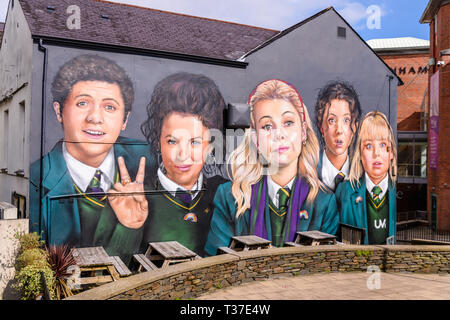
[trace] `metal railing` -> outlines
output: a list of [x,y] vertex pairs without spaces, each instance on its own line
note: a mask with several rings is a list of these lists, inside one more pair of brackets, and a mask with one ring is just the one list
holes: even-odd
[[410,243],[414,239],[432,240],[437,241],[450,242],[450,230],[443,230],[439,231],[433,230],[428,221],[427,211],[414,210],[414,211],[397,212],[397,226],[396,239],[398,243]]
[[420,225],[420,224],[413,226],[409,224],[403,225],[398,225],[396,235],[397,242],[403,242],[410,243],[414,239],[421,239],[448,242],[450,243],[450,230],[444,231],[435,231],[428,225]]

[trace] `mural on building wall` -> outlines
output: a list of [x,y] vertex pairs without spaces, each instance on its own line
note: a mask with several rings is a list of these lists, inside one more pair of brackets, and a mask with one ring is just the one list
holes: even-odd
[[214,143],[217,132],[223,132],[223,114],[226,104],[218,86],[209,76],[178,71],[161,78],[150,92],[146,107],[146,117],[139,119],[142,136],[125,138],[136,90],[126,70],[113,60],[99,55],[83,54],[70,59],[59,68],[51,82],[52,114],[62,126],[63,135],[48,153],[31,165],[30,202],[30,229],[40,233],[47,243],[86,247],[103,246],[110,255],[118,255],[129,265],[133,254],[145,252],[149,242],[177,241],[201,256],[216,255],[219,247],[229,245],[232,236],[254,234],[272,241],[272,246],[283,246],[285,242],[293,241],[296,231],[318,230],[341,237],[340,223],[365,230],[363,244],[386,243],[395,233],[395,196],[396,154],[395,139],[386,117],[380,112],[369,113],[361,122],[361,109],[357,94],[351,85],[343,81],[330,82],[319,92],[315,109],[316,123],[314,127],[299,90],[287,82],[275,79],[263,81],[251,92],[247,102],[250,108],[250,127],[246,129],[243,140],[230,155],[231,182],[226,175],[204,175],[205,166],[225,166],[221,161],[215,161],[221,147]]

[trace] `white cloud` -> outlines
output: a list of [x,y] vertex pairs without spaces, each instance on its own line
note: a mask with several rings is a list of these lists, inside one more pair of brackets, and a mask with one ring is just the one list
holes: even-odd
[[352,2],[347,4],[343,7],[344,8],[338,10],[338,11],[348,23],[352,24],[356,24],[367,17],[366,8],[367,10],[366,6],[365,6],[360,3],[356,2]]

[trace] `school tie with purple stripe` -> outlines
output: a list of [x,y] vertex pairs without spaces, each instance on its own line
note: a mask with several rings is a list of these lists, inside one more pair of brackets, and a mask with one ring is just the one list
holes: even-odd
[[337,188],[340,183],[344,180],[345,176],[345,174],[341,172],[340,172],[335,176],[334,181],[335,185],[335,189]]
[[86,193],[97,193],[90,196],[100,199],[104,197],[105,196],[105,192],[104,191],[101,187],[101,179],[102,171],[98,169],[97,169],[91,181],[86,190]]
[[379,186],[374,186],[372,190],[374,203],[378,206],[381,201],[380,197],[378,196],[381,194],[382,190]]
[[180,188],[178,188],[175,196],[179,199],[186,204],[190,204],[192,201],[192,193],[188,191],[185,191]]

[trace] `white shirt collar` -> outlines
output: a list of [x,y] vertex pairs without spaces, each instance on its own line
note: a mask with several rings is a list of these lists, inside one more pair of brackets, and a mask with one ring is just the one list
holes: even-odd
[[[183,187],[174,182],[165,175],[161,169],[162,168],[158,168],[157,174],[162,187],[167,191],[173,196],[175,197],[177,189],[180,189],[184,191],[191,191],[187,190]],[[200,175],[197,181],[194,185],[191,190],[199,190],[193,194],[192,199],[194,199],[198,194],[200,189],[201,189],[203,182],[203,175],[201,172]]]
[[63,142],[62,149],[64,159],[70,175],[75,184],[81,189],[79,190],[85,191],[89,185],[91,181],[94,176],[96,170],[99,169],[102,171],[101,182],[100,184],[102,189],[106,192],[108,191],[114,183],[114,177],[116,169],[115,166],[115,160],[114,151],[112,147],[102,163],[98,168],[91,167],[76,159],[68,152],[66,146],[65,142]]
[[271,179],[270,175],[268,175],[267,179],[268,189],[268,193],[271,200],[273,204],[274,204],[277,208],[279,203],[278,194],[279,189],[286,187],[289,187],[290,190],[292,190],[292,186],[295,179],[295,177],[285,186],[284,187],[279,185]]
[[[382,199],[386,193],[388,189],[388,185],[389,177],[387,172],[385,178],[377,185],[380,187],[382,191],[379,196],[379,199]],[[376,186],[372,181],[369,176],[365,173],[366,184],[366,188],[367,190],[373,198],[373,196],[372,189]]]
[[328,158],[325,151],[323,152],[322,163],[322,167],[321,171],[322,181],[326,186],[332,190],[336,189],[335,188],[335,182],[334,180],[336,176],[339,172],[341,172],[345,175],[346,179],[349,175],[350,165],[348,154],[344,164],[341,169],[342,170],[339,170],[335,167],[334,166]]

